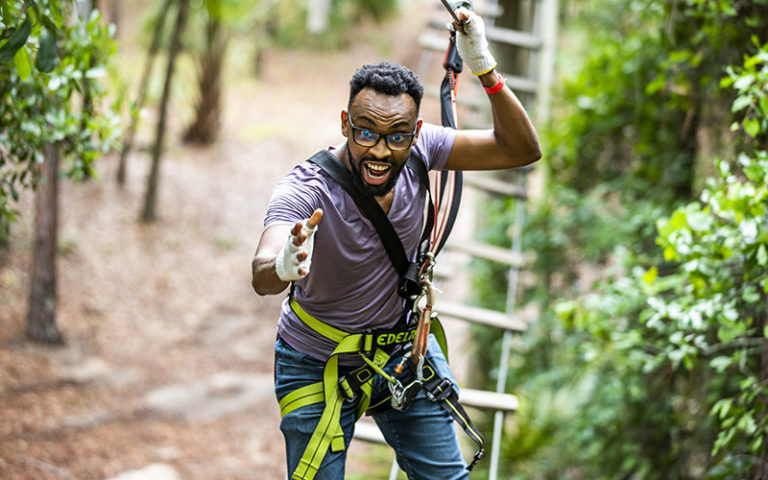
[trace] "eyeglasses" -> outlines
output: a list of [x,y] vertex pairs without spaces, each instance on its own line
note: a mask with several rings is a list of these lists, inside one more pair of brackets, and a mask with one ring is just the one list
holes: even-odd
[[412,133],[394,133],[385,135],[372,131],[369,129],[355,126],[352,121],[348,113],[347,114],[349,124],[353,131],[352,137],[355,143],[363,147],[371,148],[377,145],[382,136],[385,138],[385,143],[390,150],[397,151],[401,151],[406,150],[410,147],[416,132],[416,126]]

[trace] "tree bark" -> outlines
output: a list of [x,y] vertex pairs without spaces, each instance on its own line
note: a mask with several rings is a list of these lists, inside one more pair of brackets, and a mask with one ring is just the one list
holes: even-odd
[[189,126],[183,137],[183,142],[201,144],[205,145],[213,143],[218,137],[221,115],[221,75],[228,39],[221,26],[220,18],[211,17],[208,21],[207,32],[207,44],[201,63],[198,85],[198,99],[195,118],[194,122]]
[[115,31],[114,38],[117,39],[119,38],[121,31],[121,26],[120,28],[121,20],[121,6],[120,4],[121,0],[112,0],[111,5],[110,15],[110,19],[111,23],[115,25]]
[[[144,66],[139,86],[139,91],[138,96],[134,110],[137,113],[131,117],[131,122],[126,133],[126,136],[123,142],[123,148],[120,157],[117,175],[117,181],[120,186],[124,185],[126,176],[127,164],[127,156],[132,148],[135,135],[138,124],[140,111],[144,104],[149,81],[154,61],[160,46],[160,42],[172,0],[164,0],[150,46]],[[118,4],[119,0],[114,0],[113,6]]]
[[172,36],[164,85],[161,99],[159,116],[156,131],[156,137],[152,153],[152,162],[147,181],[147,187],[141,217],[142,221],[147,222],[156,220],[156,203],[160,163],[162,154],[167,114],[167,108],[176,59],[181,48],[181,37],[186,21],[189,0],[178,0],[178,10],[176,22]]
[[[91,88],[91,81],[86,74],[98,60],[94,51],[88,59],[86,68],[82,73],[82,115],[80,125],[80,129],[81,133],[87,129],[87,121],[93,114],[94,109],[92,89]],[[91,0],[87,7],[87,12],[83,15],[87,20],[93,11],[100,8],[98,0]],[[87,180],[92,179],[92,171],[91,162],[83,167],[83,179]],[[91,140],[89,136],[89,142]]]
[[27,320],[27,337],[34,341],[47,344],[62,344],[63,339],[56,325],[57,290],[56,285],[56,256],[58,213],[58,176],[59,152],[53,144],[47,143],[45,147],[41,178],[35,197],[35,216],[33,258]]

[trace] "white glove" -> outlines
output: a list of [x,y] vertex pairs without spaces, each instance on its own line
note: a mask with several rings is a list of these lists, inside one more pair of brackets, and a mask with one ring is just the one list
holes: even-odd
[[[278,255],[276,259],[276,272],[279,278],[284,281],[290,281],[302,279],[309,273],[314,243],[314,234],[317,229],[317,224],[313,227],[308,225],[310,219],[305,219],[302,223],[302,229],[298,236],[302,233],[306,233],[306,239],[302,244],[297,246],[295,242],[296,237],[290,233],[282,250]],[[307,253],[305,260],[301,261],[298,260],[298,254],[303,251]],[[303,267],[305,274],[298,273]]]
[[472,11],[462,7],[455,11],[460,18],[468,17],[462,24],[464,32],[457,32],[457,48],[461,57],[468,66],[474,75],[482,75],[491,71],[498,64],[489,50],[488,46],[488,42],[485,35],[485,27],[483,19]]

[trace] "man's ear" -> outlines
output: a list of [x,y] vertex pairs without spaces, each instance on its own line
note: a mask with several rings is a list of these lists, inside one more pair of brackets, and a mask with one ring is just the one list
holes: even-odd
[[417,121],[413,141],[412,143],[415,143],[418,138],[423,122],[423,121],[420,117]]
[[348,137],[348,113],[346,110],[342,110],[341,113],[340,117],[341,123],[341,130],[342,134],[344,137]]

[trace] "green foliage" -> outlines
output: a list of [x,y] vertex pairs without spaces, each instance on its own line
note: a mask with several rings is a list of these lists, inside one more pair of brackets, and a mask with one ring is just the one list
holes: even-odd
[[699,148],[696,132],[701,124],[721,124],[726,114],[717,107],[728,103],[717,82],[726,75],[722,67],[738,61],[751,35],[765,37],[764,19],[768,8],[763,2],[707,1],[662,2],[593,0],[582,7],[582,19],[588,32],[583,36],[589,44],[589,54],[580,73],[565,83],[563,113],[569,120],[557,124],[551,136],[549,176],[580,193],[600,186],[620,193],[625,203],[648,198],[655,203],[672,207],[679,201],[694,198],[693,183],[696,171],[695,159]]
[[19,199],[19,189],[34,188],[38,179],[38,165],[43,162],[42,153],[45,143],[57,144],[66,162],[65,175],[78,179],[92,172],[92,162],[100,154],[111,148],[119,126],[118,119],[109,112],[80,111],[78,107],[85,79],[89,79],[92,97],[98,100],[104,93],[97,81],[105,75],[106,62],[115,50],[111,29],[103,25],[97,11],[89,18],[72,17],[72,2],[41,0],[34,2],[0,0],[0,126],[0,224],[4,230],[17,215],[12,204]]
[[[263,20],[267,16],[272,2],[265,0],[197,0],[190,3],[190,13],[184,39],[185,49],[190,50],[203,51],[210,46],[210,32],[206,35],[201,34],[210,28],[211,23],[216,23],[223,27],[226,37],[232,33],[253,33],[253,24]],[[150,29],[156,20],[150,19]]]
[[[525,303],[538,305],[541,314],[520,339],[510,364],[512,384],[522,403],[515,431],[505,436],[507,478],[581,479],[754,478],[757,467],[768,458],[768,372],[761,371],[761,357],[768,358],[767,322],[768,264],[768,88],[768,1],[686,0],[675,2],[627,0],[595,0],[572,6],[578,17],[566,29],[581,29],[589,43],[583,63],[566,82],[549,131],[545,131],[547,189],[526,224],[523,246],[536,254],[523,295]],[[499,308],[505,286],[483,281],[474,283],[482,304]],[[508,206],[493,209],[486,230],[493,238],[514,216]],[[485,386],[493,384],[492,365],[481,357],[490,373]],[[482,353],[493,350],[484,337]],[[497,274],[488,266],[483,275]]]
[[765,135],[768,130],[768,92],[765,87],[768,83],[768,55],[765,48],[760,49],[760,44],[757,36],[751,38],[753,44],[759,49],[756,55],[746,57],[743,67],[737,68],[729,66],[727,70],[728,76],[721,81],[721,86],[726,87],[733,86],[739,93],[733,103],[732,112],[743,115],[741,122],[734,122],[730,128],[734,131],[741,126],[750,137],[765,139]]
[[[765,383],[768,372],[761,372],[761,356],[766,346],[766,296],[768,281],[768,152],[758,149],[753,156],[740,155],[738,171],[732,171],[726,162],[719,162],[720,179],[711,179],[700,200],[677,209],[670,217],[658,220],[660,251],[653,265],[644,264],[630,254],[623,260],[629,271],[603,283],[603,290],[576,302],[561,303],[558,308],[563,323],[580,338],[581,348],[589,351],[590,369],[599,370],[602,378],[619,380],[615,406],[607,403],[606,383],[594,385],[582,412],[589,414],[591,405],[598,405],[608,425],[622,425],[621,438],[579,438],[585,447],[597,442],[611,452],[602,454],[602,465],[628,446],[662,445],[672,453],[661,465],[665,452],[636,452],[633,467],[616,469],[614,475],[644,472],[641,478],[667,478],[650,474],[661,467],[678,472],[680,477],[699,477],[708,471],[719,478],[743,478],[761,461],[768,436],[768,388]],[[654,442],[632,435],[640,425],[662,435]],[[628,413],[633,416],[631,425],[621,421]],[[698,456],[702,471],[696,474],[695,462]],[[593,428],[595,417],[587,415]]]

